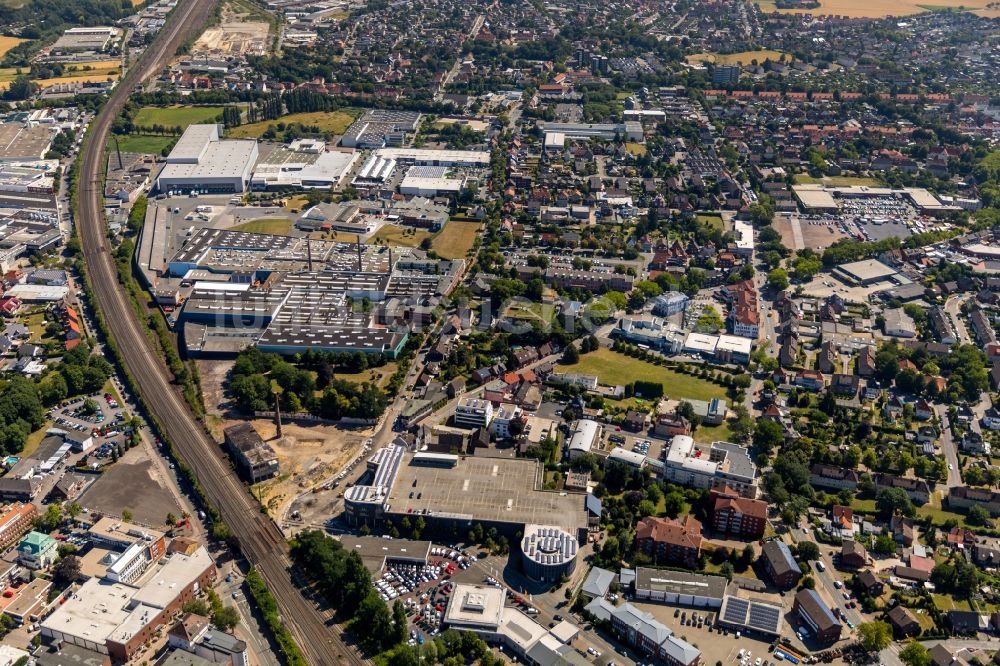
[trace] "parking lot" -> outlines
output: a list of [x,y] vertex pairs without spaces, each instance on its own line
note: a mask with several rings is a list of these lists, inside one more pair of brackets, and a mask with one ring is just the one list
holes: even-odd
[[56,428],[79,433],[84,436],[88,434],[94,438],[94,448],[89,454],[98,458],[109,458],[113,447],[123,442],[130,429],[127,425],[129,416],[114,395],[109,392],[100,392],[66,402],[50,411],[49,415]]
[[[706,664],[714,664],[719,661],[725,664],[739,663],[738,653],[741,648],[751,651],[754,656],[751,660],[749,666],[753,666],[757,656],[761,657],[762,664],[773,660],[768,652],[770,641],[757,637],[742,635],[737,640],[733,631],[717,627],[715,623],[716,611],[709,609],[680,608],[668,605],[633,601],[634,605],[651,614],[659,621],[668,627],[679,637],[702,650],[702,662]],[[695,616],[701,619],[701,627]]]
[[665,442],[659,439],[652,438],[644,434],[635,434],[620,430],[606,430],[606,448],[610,450],[615,447],[619,447],[642,454],[649,458],[661,459]]
[[[453,574],[469,568],[474,556],[469,556],[450,548],[435,546],[431,548],[431,556],[427,565],[407,564],[388,564],[381,576],[373,581],[378,594],[386,603],[391,604],[397,599],[401,600],[411,623],[410,644],[422,643],[429,638],[438,635],[454,582],[450,580]],[[494,580],[492,584],[499,584]]]

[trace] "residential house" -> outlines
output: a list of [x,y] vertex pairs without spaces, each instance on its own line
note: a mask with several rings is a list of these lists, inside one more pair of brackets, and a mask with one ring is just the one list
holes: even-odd
[[887,618],[893,629],[895,635],[897,639],[902,639],[917,635],[920,631],[919,621],[912,611],[900,604],[898,604],[887,613]]
[[840,555],[840,563],[842,567],[849,568],[858,569],[867,565],[868,561],[867,552],[862,544],[852,539],[845,539],[842,543]]

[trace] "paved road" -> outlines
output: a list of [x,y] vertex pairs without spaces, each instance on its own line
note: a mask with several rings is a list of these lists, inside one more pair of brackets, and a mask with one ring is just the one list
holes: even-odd
[[965,322],[960,315],[962,305],[973,296],[969,294],[964,294],[957,296],[953,296],[947,299],[944,309],[954,326],[960,343],[965,344],[971,344],[973,341],[970,336]]
[[957,453],[957,446],[952,435],[947,410],[947,406],[938,404],[934,407],[939,419],[941,428],[941,446],[942,452],[948,464],[947,487],[958,486],[962,484],[959,461]]
[[162,69],[181,43],[205,24],[214,4],[207,0],[180,0],[167,24],[126,77],[120,82],[90,127],[90,138],[82,163],[78,208],[76,218],[94,297],[122,353],[124,363],[181,457],[193,468],[205,492],[240,543],[243,554],[262,575],[276,599],[284,623],[293,634],[310,664],[321,666],[347,663],[359,665],[367,662],[343,643],[336,628],[327,624],[331,616],[300,595],[290,572],[291,562],[283,535],[258,507],[211,436],[188,409],[161,358],[150,346],[145,322],[140,322],[118,281],[116,269],[105,231],[103,214],[102,153],[113,122],[126,103],[132,88]]

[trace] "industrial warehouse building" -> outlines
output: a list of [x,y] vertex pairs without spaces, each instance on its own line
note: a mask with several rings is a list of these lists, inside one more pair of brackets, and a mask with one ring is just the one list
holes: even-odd
[[157,189],[162,192],[173,191],[195,191],[209,193],[243,193],[250,185],[253,168],[258,156],[257,140],[221,140],[219,124],[193,124],[187,128],[166,159],[166,163],[157,178]]
[[336,189],[343,185],[347,175],[353,169],[361,154],[353,151],[327,151],[323,141],[299,139],[284,147],[274,150],[254,168],[251,183],[251,190],[263,190],[287,188],[292,189]]

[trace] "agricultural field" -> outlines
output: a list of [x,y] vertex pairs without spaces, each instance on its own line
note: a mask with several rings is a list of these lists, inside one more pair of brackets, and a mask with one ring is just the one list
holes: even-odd
[[354,109],[346,109],[333,112],[315,112],[291,114],[283,117],[279,120],[271,120],[243,125],[227,130],[226,134],[228,138],[260,138],[272,125],[277,132],[279,123],[286,125],[292,123],[300,123],[306,126],[318,127],[321,132],[339,135],[343,134],[353,121],[360,115],[361,111]]
[[[111,79],[116,80],[120,75],[120,62],[116,60],[104,60],[78,63],[64,67],[64,76],[45,79],[37,79],[33,81],[42,88],[60,83],[83,82],[102,82]],[[18,75],[18,70],[14,68],[2,68],[0,72],[0,90],[5,90]],[[9,39],[5,37],[0,37],[0,40]],[[14,46],[8,46],[8,50]]]
[[152,127],[156,125],[186,128],[192,124],[216,122],[223,112],[222,107],[214,106],[176,106],[172,107],[144,107],[138,111],[133,119],[134,125],[138,127]]
[[0,36],[0,58],[9,51],[21,43],[28,40],[15,37],[4,36]]
[[823,15],[835,15],[853,18],[882,18],[890,16],[906,16],[925,12],[957,9],[970,10],[981,10],[986,6],[986,2],[968,4],[968,0],[938,0],[933,4],[926,4],[913,0],[820,0],[820,7],[816,9],[777,9],[773,0],[758,0],[758,5],[763,12],[772,12]]
[[480,222],[451,221],[432,239],[432,247],[440,256],[446,259],[456,259],[465,257],[474,244],[481,227]]
[[762,63],[766,60],[778,61],[783,54],[779,51],[773,50],[758,50],[729,54],[721,54],[709,53],[695,54],[687,57],[688,62],[698,62],[711,63],[721,65],[742,65],[744,66],[752,64],[755,59],[758,63]]
[[293,228],[293,224],[292,220],[285,218],[276,218],[266,217],[245,222],[231,228],[231,230],[253,233],[280,235],[286,236],[291,234]]
[[645,362],[605,348],[581,356],[579,363],[569,366],[560,366],[558,371],[589,375],[596,375],[602,385],[624,385],[639,379],[658,382],[664,386],[664,396],[676,399],[708,400],[725,397],[725,389],[719,385],[697,377],[686,375],[664,367]]

